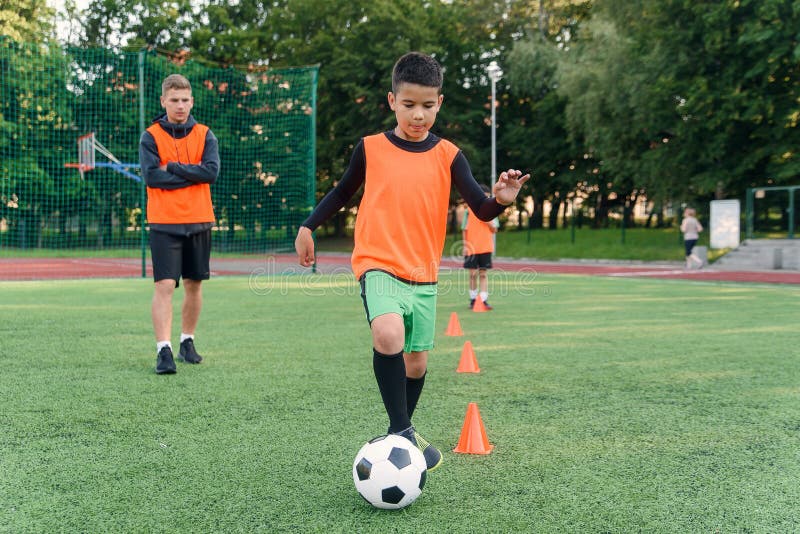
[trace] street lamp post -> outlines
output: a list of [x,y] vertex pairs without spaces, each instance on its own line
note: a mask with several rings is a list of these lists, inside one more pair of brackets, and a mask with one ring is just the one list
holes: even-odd
[[487,72],[491,82],[491,187],[493,191],[497,176],[496,161],[496,84],[501,78],[503,73],[496,61],[492,61],[487,68]]
[[[503,73],[496,61],[491,61],[487,68],[487,72],[491,82],[491,190],[494,194],[494,186],[497,178],[496,159],[496,84],[501,78]],[[492,234],[493,244],[493,256],[496,249],[496,234]]]

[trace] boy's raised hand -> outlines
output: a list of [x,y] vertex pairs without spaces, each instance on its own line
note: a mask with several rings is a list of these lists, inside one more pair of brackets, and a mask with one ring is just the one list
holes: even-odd
[[513,203],[517,196],[523,184],[531,177],[528,173],[522,176],[522,172],[518,170],[510,169],[508,171],[501,173],[499,178],[494,186],[493,193],[498,202],[503,205],[509,205]]
[[314,264],[315,260],[314,253],[314,242],[310,228],[300,226],[295,242],[295,248],[298,255],[299,264],[305,267],[308,267]]

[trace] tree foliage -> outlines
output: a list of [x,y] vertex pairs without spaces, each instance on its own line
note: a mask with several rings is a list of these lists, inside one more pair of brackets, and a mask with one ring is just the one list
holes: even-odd
[[751,185],[794,183],[800,171],[798,156],[800,108],[800,0],[412,0],[400,3],[387,0],[332,2],[325,0],[93,0],[85,18],[85,44],[109,46],[148,46],[188,54],[193,60],[231,66],[320,64],[317,141],[319,195],[326,193],[338,180],[359,137],[393,125],[386,101],[392,63],[404,52],[415,49],[431,53],[446,67],[444,105],[435,131],[455,141],[467,155],[479,180],[489,182],[490,95],[485,66],[496,59],[507,73],[498,85],[498,165],[533,170],[531,189],[539,215],[544,199],[556,203],[581,195],[594,210],[601,224],[608,210],[628,204],[643,194],[659,203],[741,195]]
[[0,5],[0,35],[20,43],[40,42],[51,35],[55,13],[54,9],[41,0],[4,0]]
[[795,153],[800,137],[796,124],[798,108],[798,28],[800,24],[800,3],[782,0],[707,2],[684,0],[606,0],[598,3],[592,17],[582,28],[582,38],[560,64],[561,90],[568,101],[567,114],[570,132],[595,147],[610,172],[619,178],[632,179],[631,186],[683,197],[741,195],[746,187],[770,182],[784,183],[795,178],[800,170]]

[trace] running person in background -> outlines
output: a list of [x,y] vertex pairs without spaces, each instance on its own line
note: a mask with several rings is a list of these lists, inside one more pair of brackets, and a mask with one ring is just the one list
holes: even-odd
[[[465,257],[463,267],[469,270],[469,291],[470,301],[469,306],[472,310],[479,295],[487,310],[494,309],[488,302],[488,275],[487,270],[492,268],[492,257],[495,245],[494,237],[498,230],[499,222],[497,218],[487,222],[478,219],[468,207],[464,212],[461,226]],[[490,196],[490,190],[487,185],[480,184],[487,197]]]
[[684,211],[684,217],[681,223],[680,230],[684,234],[685,256],[685,269],[691,269],[694,263],[698,267],[702,267],[703,261],[692,252],[699,238],[699,233],[703,231],[703,227],[697,219],[695,209],[687,207]]
[[387,94],[389,107],[394,111],[398,125],[391,130],[362,138],[356,145],[342,180],[320,203],[299,229],[295,244],[300,264],[307,267],[315,262],[312,231],[341,209],[363,185],[365,190],[357,214],[352,267],[361,287],[361,295],[372,334],[374,374],[389,421],[389,432],[406,437],[423,452],[429,470],[438,467],[442,460],[441,452],[417,434],[411,421],[426,378],[428,352],[434,345],[437,280],[446,231],[451,184],[456,188],[479,219],[492,220],[514,201],[521,187],[530,177],[515,169],[501,174],[494,189],[495,197],[487,198],[475,180],[465,157],[456,146],[430,132],[442,103],[442,69],[434,59],[421,53],[412,52],[400,57],[392,70],[392,91]]
[[172,374],[176,372],[171,342],[172,314],[172,296],[181,279],[185,280],[179,360],[196,365],[203,360],[194,347],[194,336],[202,306],[202,281],[210,278],[211,229],[215,221],[209,186],[216,181],[220,166],[217,139],[208,127],[196,122],[190,113],[194,104],[190,83],[185,77],[173,73],[162,82],[161,105],[165,110],[142,135],[139,148],[141,169],[147,188],[147,218],[150,229],[150,241],[155,288],[151,311],[156,343],[156,374]]

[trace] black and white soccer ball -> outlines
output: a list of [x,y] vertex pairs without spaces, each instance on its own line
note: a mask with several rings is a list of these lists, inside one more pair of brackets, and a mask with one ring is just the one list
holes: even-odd
[[356,489],[364,499],[377,508],[388,509],[400,509],[412,503],[420,495],[426,480],[427,471],[425,457],[407,438],[391,434],[374,438],[363,446],[356,455],[353,466],[353,477]]

